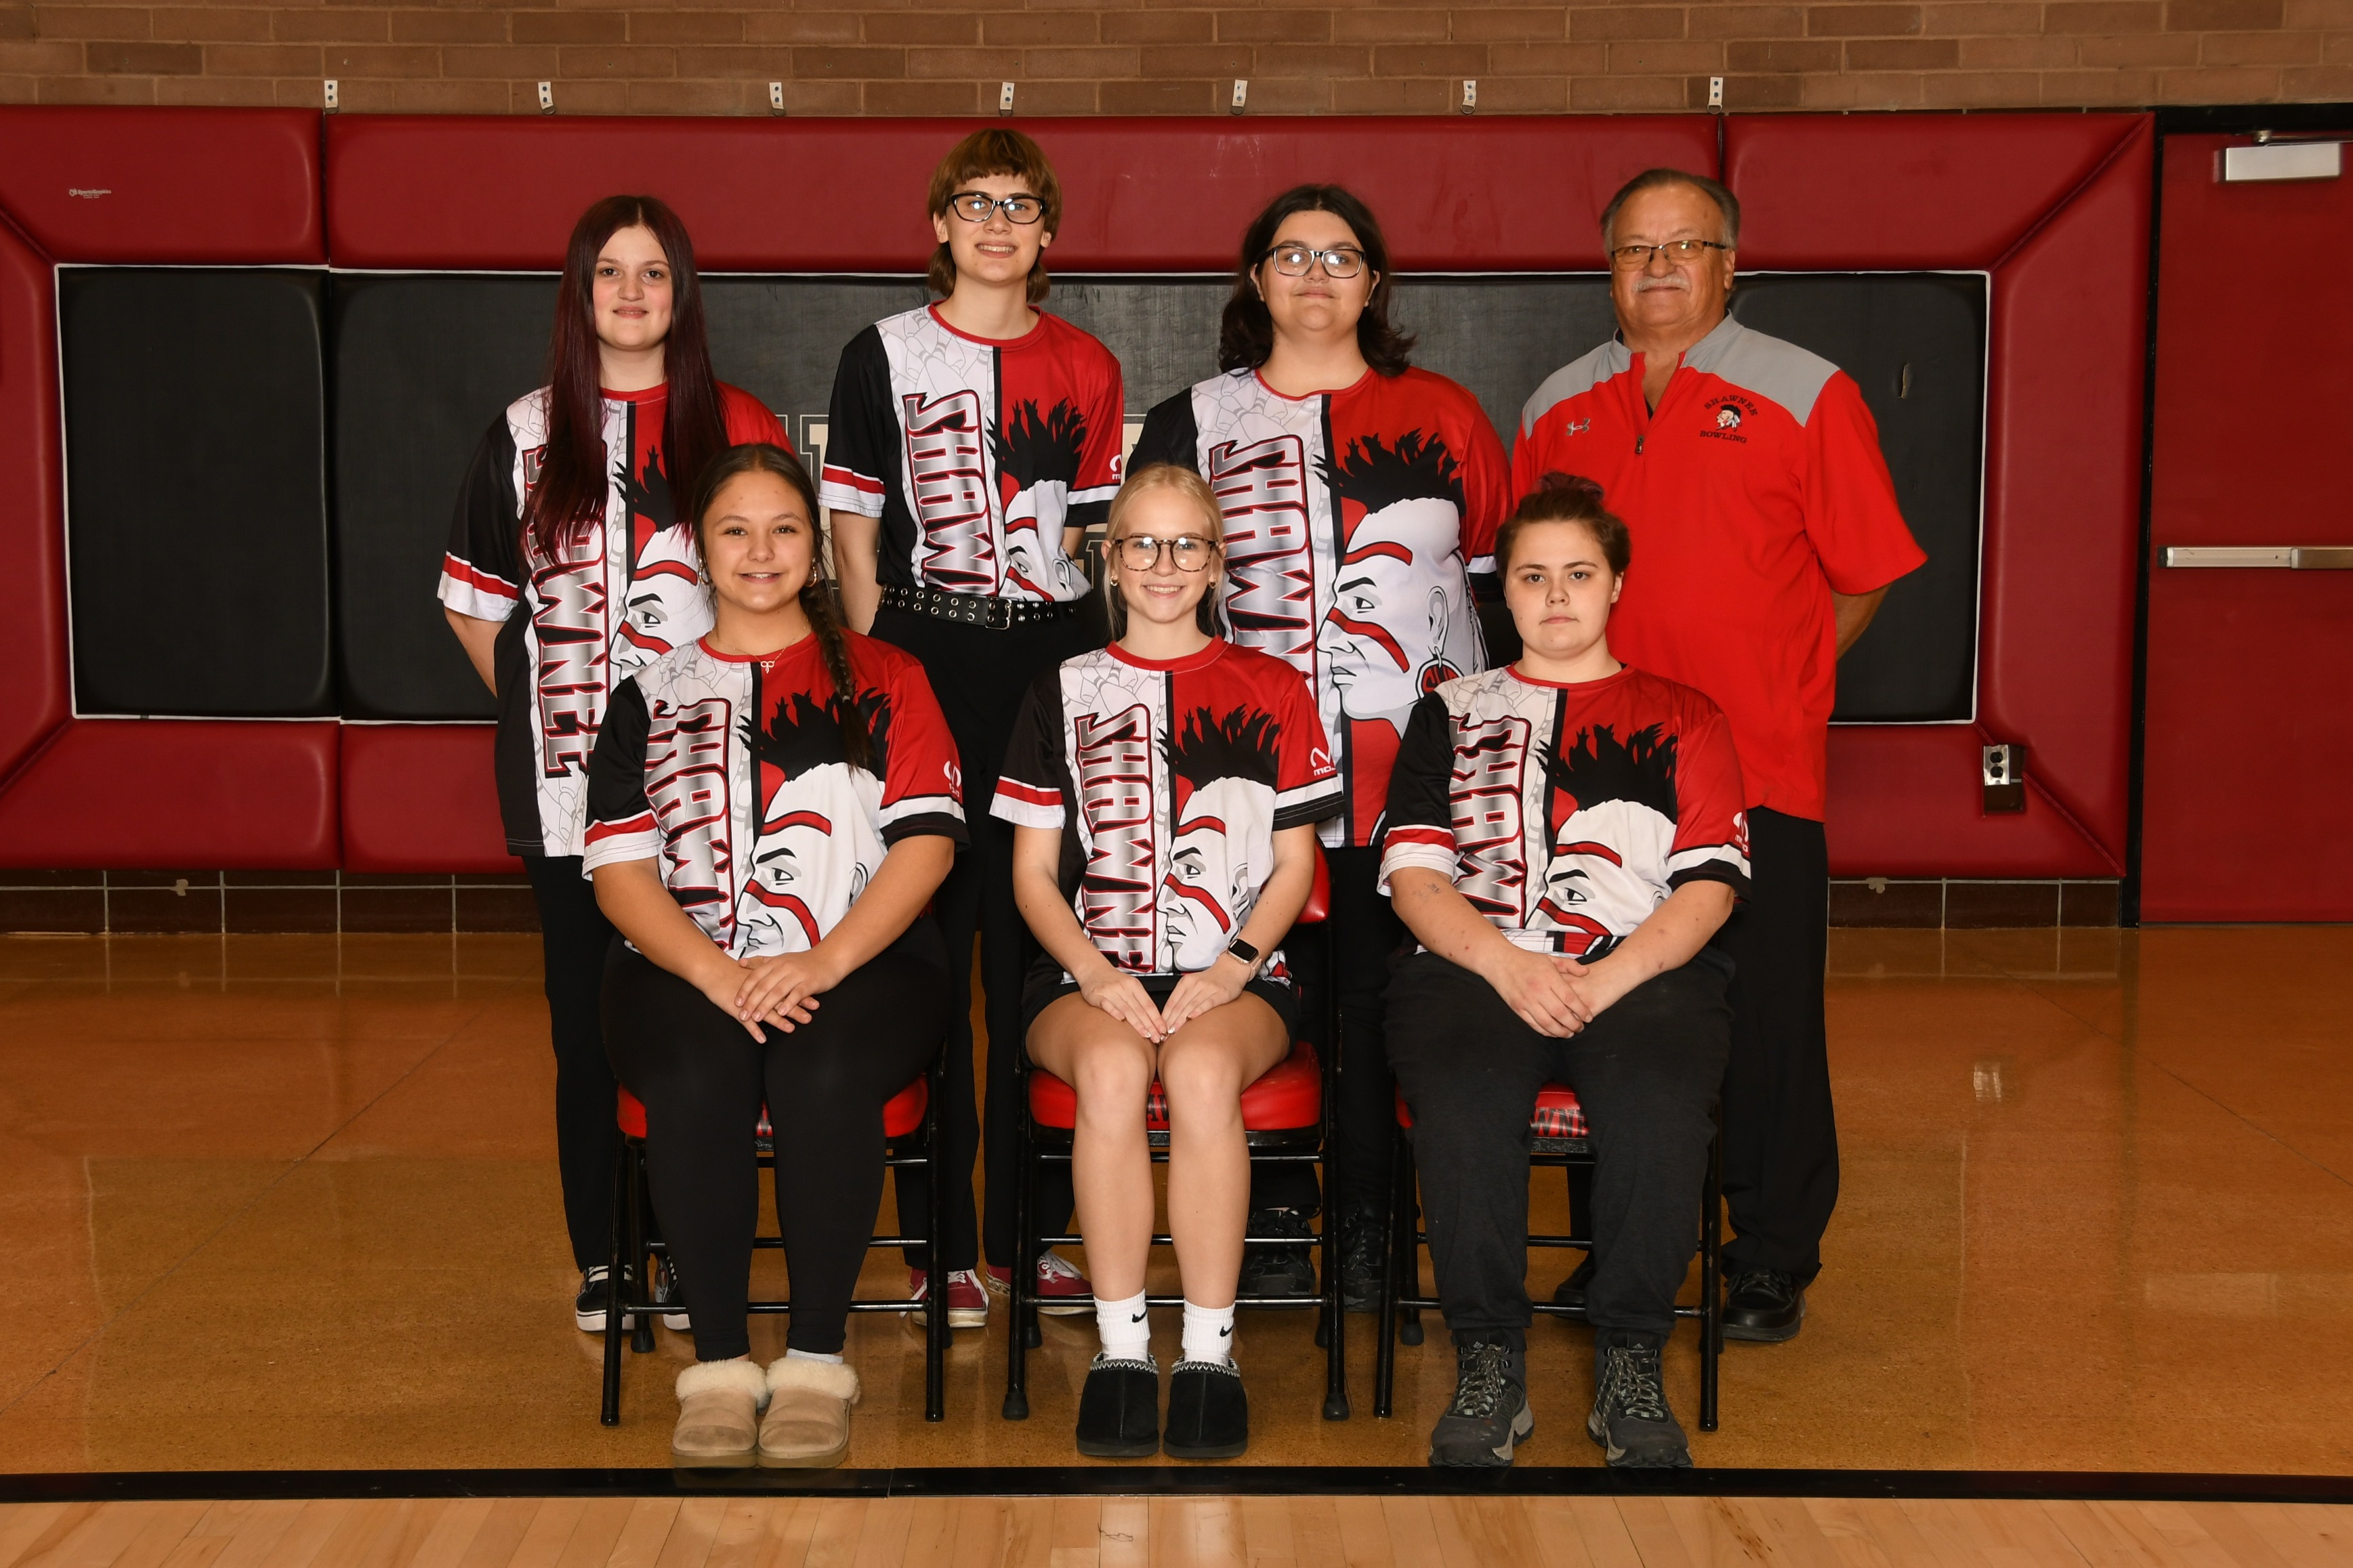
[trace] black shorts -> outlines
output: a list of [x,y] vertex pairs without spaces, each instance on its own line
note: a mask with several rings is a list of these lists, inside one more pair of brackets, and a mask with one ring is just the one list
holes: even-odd
[[[1074,982],[1065,979],[1061,969],[1049,956],[1033,968],[1025,986],[1022,1001],[1022,1019],[1024,1038],[1046,1007],[1061,997],[1079,994],[1081,987]],[[1245,983],[1244,993],[1261,997],[1277,1013],[1288,1040],[1299,1039],[1297,990],[1289,981],[1259,975]],[[1181,976],[1175,974],[1137,975],[1155,1005],[1165,1005]]]

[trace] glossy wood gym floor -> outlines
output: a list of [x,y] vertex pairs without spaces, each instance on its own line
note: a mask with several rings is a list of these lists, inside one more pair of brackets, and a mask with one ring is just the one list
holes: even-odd
[[[532,937],[248,937],[0,940],[0,1234],[8,1238],[8,1327],[0,1336],[0,1470],[663,1466],[682,1338],[628,1362],[622,1426],[596,1423],[597,1342],[573,1331],[549,1129],[551,1074]],[[1803,1336],[1788,1346],[1726,1348],[1723,1431],[1694,1438],[1701,1466],[2353,1474],[2353,929],[1835,932],[1829,1005],[1845,1157],[1845,1191]],[[1089,1319],[1047,1320],[1028,1423],[1003,1423],[1000,1330],[957,1334],[944,1424],[922,1421],[920,1343],[896,1317],[855,1319],[850,1352],[866,1380],[852,1467],[1076,1465],[1069,1427],[1093,1335]],[[562,1544],[591,1520],[637,1568],[735,1560],[729,1530],[818,1531],[841,1562],[870,1560],[871,1532],[947,1529],[923,1509],[983,1505],[892,1501],[740,1524],[716,1503],[406,1505],[407,1556],[353,1550],[352,1562],[596,1565],[609,1552]],[[1402,1352],[1398,1417],[1371,1415],[1369,1319],[1352,1319],[1354,1419],[1327,1424],[1305,1314],[1247,1314],[1240,1338],[1254,1409],[1250,1465],[1414,1465],[1452,1383],[1442,1333]],[[1296,1507],[1125,1504],[1155,1531],[1226,1531],[1212,1558],[1283,1563],[1329,1555],[1328,1519],[1387,1508],[1437,1542],[1528,1530],[1533,1510],[1570,1508],[1594,1564],[1633,1563],[1579,1502],[1337,1500]],[[2017,1547],[2095,1518],[2104,1539],[2173,1544],[2078,1550],[2092,1562],[2305,1568],[2345,1562],[2341,1539],[2289,1513],[2208,1515],[2162,1511],[2019,1514]],[[103,1525],[122,1550],[55,1552],[43,1568],[223,1568],[291,1561],[244,1530],[338,1530],[311,1505],[255,1515],[157,1503]],[[1811,1568],[1962,1561],[1936,1544],[1957,1526],[1917,1505],[1790,1504],[1828,1543],[1796,1552]],[[1588,1352],[1581,1331],[1543,1321],[1532,1338],[1536,1432],[1524,1464],[1588,1466]],[[1021,1560],[1062,1568],[1125,1559],[1091,1523],[1113,1501],[987,1504],[1033,1520]],[[1743,1505],[1648,1525],[1658,1541],[1743,1525]],[[1695,1363],[1687,1329],[1670,1359],[1670,1393],[1693,1424]],[[65,1515],[0,1518],[0,1542],[52,1542]],[[1548,1291],[1564,1261],[1539,1256],[1532,1283]],[[896,1260],[876,1256],[870,1284],[896,1286]],[[760,1354],[781,1348],[774,1320],[754,1328]]]

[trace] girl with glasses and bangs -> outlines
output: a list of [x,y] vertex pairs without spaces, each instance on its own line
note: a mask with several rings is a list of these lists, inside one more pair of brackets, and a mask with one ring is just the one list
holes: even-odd
[[1170,1225],[1185,1289],[1182,1354],[1172,1373],[1164,1448],[1176,1458],[1232,1458],[1247,1447],[1247,1406],[1230,1350],[1250,1173],[1239,1100],[1244,1089],[1287,1056],[1297,1021],[1295,993],[1279,942],[1305,902],[1314,879],[1314,825],[1341,807],[1340,784],[1307,684],[1286,662],[1221,637],[1222,521],[1208,485],[1190,469],[1164,464],[1137,470],[1112,503],[1104,560],[1113,643],[1046,671],[1029,687],[990,811],[1016,826],[1014,881],[1020,910],[1044,950],[1021,1004],[1029,1058],[1077,1090],[1071,1163],[1102,1345],[1082,1392],[1076,1446],[1091,1457],[1143,1458],[1163,1449],[1157,1367],[1151,1354],[1144,1279],[1155,1212],[1145,1101],[1156,1077],[1168,1101]]
[[[1076,557],[1087,528],[1100,523],[1119,483],[1124,413],[1120,365],[1098,340],[1037,307],[1050,291],[1043,258],[1061,223],[1061,189],[1041,149],[1019,131],[990,127],[959,141],[934,172],[927,205],[937,246],[929,264],[934,303],[875,322],[844,348],[834,388],[821,482],[849,625],[914,654],[940,696],[965,765],[987,780],[1003,758],[1020,694],[1039,672],[1103,640]],[[1005,1289],[1014,1267],[1030,1268],[1046,1312],[1082,1312],[1087,1282],[1056,1256],[1012,1257],[1015,1116],[1010,1092],[1022,977],[1033,951],[1012,899],[1009,829],[984,819],[940,896],[939,919],[952,953],[959,1020],[969,1018],[970,955],[977,931],[990,1045],[987,1250],[990,1288]],[[950,1322],[958,1329],[984,1325],[987,1312],[970,1176],[979,1141],[968,1025],[959,1024],[941,1115],[946,1152],[930,1171],[902,1171],[898,1184],[902,1219],[920,1231],[934,1199],[944,1204]],[[909,1253],[914,1291],[923,1289],[920,1250]]]
[[1345,1190],[1320,1196],[1306,1168],[1287,1165],[1259,1173],[1250,1234],[1297,1236],[1299,1246],[1253,1247],[1242,1276],[1244,1295],[1313,1294],[1307,1218],[1321,1204],[1342,1224],[1343,1291],[1351,1311],[1375,1308],[1393,1111],[1381,1035],[1386,961],[1405,934],[1377,888],[1379,837],[1391,764],[1414,705],[1443,681],[1486,667],[1472,596],[1472,574],[1492,574],[1493,538],[1514,500],[1504,450],[1487,416],[1465,387],[1409,364],[1413,341],[1390,322],[1391,268],[1380,225],[1363,202],[1338,185],[1301,185],[1276,197],[1245,232],[1220,338],[1220,373],[1152,409],[1131,461],[1174,463],[1205,476],[1228,518],[1251,520],[1225,556],[1223,592],[1235,641],[1285,660],[1311,680],[1345,784],[1345,810],[1321,832],[1330,868],[1336,977],[1314,973],[1321,953],[1303,953],[1305,984],[1336,987],[1346,1066],[1335,1117]]
[[[602,1333],[616,1142],[616,1082],[606,1056],[598,993],[613,928],[600,912],[582,867],[587,764],[613,689],[629,673],[692,641],[712,624],[693,531],[680,513],[703,468],[733,442],[789,443],[776,417],[748,394],[713,378],[692,245],[678,216],[654,196],[618,195],[592,205],[572,231],[556,301],[545,384],[507,405],[484,434],[459,493],[438,592],[450,625],[499,706],[494,772],[508,848],[525,860],[540,917],[557,1079],[557,1148],[571,1251],[583,1278],[574,1308],[579,1330]],[[657,1279],[656,1300],[671,1303],[675,1281]],[[688,1327],[683,1310],[665,1314],[671,1328]]]

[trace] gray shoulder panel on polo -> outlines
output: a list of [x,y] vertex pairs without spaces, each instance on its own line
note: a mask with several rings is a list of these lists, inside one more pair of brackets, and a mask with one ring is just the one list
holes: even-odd
[[1630,368],[1631,355],[1615,337],[1546,378],[1525,405],[1520,424],[1521,434],[1525,435],[1546,410]]
[[1746,327],[1729,317],[1685,354],[1684,363],[1783,406],[1801,427],[1806,425],[1823,385],[1839,370],[1835,364],[1793,343]]

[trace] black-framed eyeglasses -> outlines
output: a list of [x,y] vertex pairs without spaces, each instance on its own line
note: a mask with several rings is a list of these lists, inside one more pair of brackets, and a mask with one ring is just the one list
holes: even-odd
[[1261,257],[1261,263],[1271,259],[1278,274],[1293,277],[1304,277],[1318,261],[1322,262],[1325,275],[1335,279],[1352,279],[1364,269],[1365,258],[1361,250],[1349,247],[1318,249],[1303,246],[1287,245],[1271,247]]
[[965,220],[976,224],[987,222],[994,212],[1002,211],[1009,222],[1024,226],[1039,223],[1044,215],[1046,205],[1037,196],[1018,194],[998,199],[980,191],[967,191],[953,195],[948,201],[948,207]]
[[1146,573],[1155,569],[1165,548],[1179,571],[1189,574],[1203,572],[1219,551],[1216,542],[1190,533],[1165,540],[1150,535],[1128,534],[1116,541],[1114,548],[1119,563],[1132,572]]
[[1724,243],[1686,238],[1672,240],[1654,245],[1623,245],[1613,247],[1609,254],[1614,268],[1624,270],[1645,269],[1653,252],[1663,254],[1670,262],[1685,262],[1697,259],[1707,250],[1731,250],[1731,247]]

